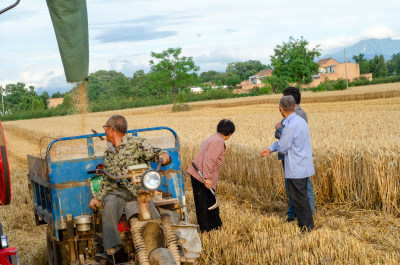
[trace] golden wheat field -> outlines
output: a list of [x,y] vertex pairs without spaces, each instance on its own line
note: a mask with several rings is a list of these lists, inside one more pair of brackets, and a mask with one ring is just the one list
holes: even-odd
[[[204,139],[215,132],[218,121],[224,117],[234,121],[237,130],[226,143],[228,148],[221,174],[218,190],[223,228],[218,231],[202,234],[203,249],[200,264],[400,264],[400,83],[353,88],[345,91],[316,93],[307,92],[303,93],[302,107],[308,115],[316,173],[312,178],[316,199],[315,231],[308,234],[301,233],[295,223],[284,223],[287,207],[281,163],[277,161],[276,154],[266,158],[259,157],[260,150],[273,143],[274,125],[281,120],[277,104],[280,95],[193,103],[191,111],[172,113],[169,106],[135,109],[32,120],[4,122],[12,179],[12,204],[0,208],[0,218],[11,245],[18,247],[21,264],[46,264],[46,225],[36,227],[28,188],[26,154],[36,154],[45,149],[49,139],[90,133],[91,127],[102,132],[102,126],[110,115],[117,114],[125,115],[129,124],[129,129],[159,126],[169,126],[179,134],[183,163],[185,170]],[[190,180],[185,187],[190,221],[196,223]]]

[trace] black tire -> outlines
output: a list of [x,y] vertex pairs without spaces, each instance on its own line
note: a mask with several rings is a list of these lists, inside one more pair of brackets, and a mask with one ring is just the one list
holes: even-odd
[[54,231],[52,224],[47,225],[47,248],[48,264],[51,265],[69,265],[70,263],[70,259],[69,250],[67,242],[57,242],[55,238],[54,239],[54,235],[53,231]]
[[168,249],[164,248],[157,248],[150,252],[149,257],[150,265],[177,265],[177,264],[172,254]]
[[0,223],[0,236],[4,235],[3,234],[3,227],[1,221]]

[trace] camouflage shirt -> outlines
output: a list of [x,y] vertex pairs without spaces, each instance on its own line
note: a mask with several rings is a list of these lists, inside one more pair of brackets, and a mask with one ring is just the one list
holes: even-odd
[[[104,152],[104,166],[106,171],[115,176],[122,176],[128,174],[128,167],[134,165],[145,163],[149,164],[149,161],[153,161],[158,162],[158,156],[162,151],[161,149],[152,147],[144,138],[136,137],[125,134],[120,143],[116,148],[113,145]],[[93,195],[95,198],[101,201],[108,192],[119,190],[128,190],[134,197],[137,194],[135,186],[131,183],[130,179],[122,179],[118,185],[116,181],[114,181],[103,175],[101,182],[101,186],[99,192]]]

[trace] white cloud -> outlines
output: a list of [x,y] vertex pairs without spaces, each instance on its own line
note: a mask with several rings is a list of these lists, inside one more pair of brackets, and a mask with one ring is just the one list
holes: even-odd
[[[151,51],[159,52],[170,47],[182,47],[183,55],[194,57],[202,71],[217,70],[223,71],[229,62],[248,60],[259,60],[264,63],[268,63],[274,47],[292,36],[298,38],[302,36],[309,41],[311,47],[320,44],[324,53],[352,45],[361,40],[369,38],[387,38],[400,39],[400,20],[396,19],[400,4],[399,0],[380,0],[379,5],[359,0],[350,1],[339,0],[334,3],[310,0],[306,3],[293,0],[282,1],[230,0],[187,0],[137,0],[133,1],[119,0],[112,1],[100,0],[87,1],[89,25],[90,72],[101,70],[116,70],[128,75],[139,69],[148,69]],[[45,0],[21,1],[17,7],[0,16],[1,39],[0,44],[0,84],[19,81],[48,89],[56,89],[63,86],[68,87],[66,82],[55,36]],[[113,38],[119,37],[127,41],[113,42]],[[167,34],[156,37],[157,32],[175,34]],[[123,27],[125,31],[111,31]],[[102,43],[103,39],[111,42]]]
[[320,40],[310,41],[310,47],[315,47],[320,44],[320,48],[322,51],[322,53],[326,53],[341,48],[348,46],[350,46],[354,44],[360,40],[359,36],[352,37],[344,36],[339,36],[335,37],[329,38],[322,40]]
[[381,39],[386,38],[399,39],[400,37],[400,33],[395,31],[388,27],[384,25],[378,25],[376,26],[370,27],[365,30],[360,36],[360,40],[363,39],[374,38]]
[[321,50],[322,48],[323,53],[327,53],[343,48],[353,45],[362,40],[372,38],[381,39],[385,38],[400,39],[400,33],[395,31],[388,27],[384,25],[377,25],[368,28],[359,34],[352,36],[347,36],[343,35],[327,38],[322,40],[318,40],[310,41],[310,47],[316,47],[319,43]]

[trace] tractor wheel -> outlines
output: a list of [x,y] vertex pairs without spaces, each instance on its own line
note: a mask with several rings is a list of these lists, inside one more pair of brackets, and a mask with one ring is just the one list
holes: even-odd
[[57,242],[55,238],[54,237],[54,230],[52,224],[47,225],[47,251],[48,261],[49,265],[69,265],[70,263],[70,259],[68,246],[66,242]]
[[4,235],[3,234],[3,227],[1,221],[0,223],[0,236]]
[[164,248],[157,248],[150,252],[149,257],[150,265],[177,265],[177,264],[172,254],[168,249]]

